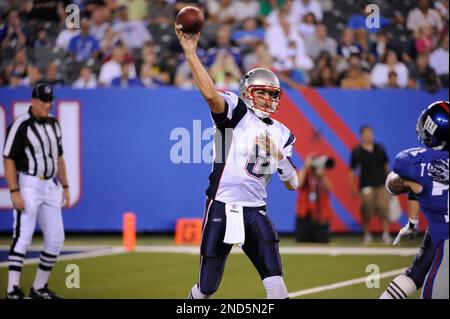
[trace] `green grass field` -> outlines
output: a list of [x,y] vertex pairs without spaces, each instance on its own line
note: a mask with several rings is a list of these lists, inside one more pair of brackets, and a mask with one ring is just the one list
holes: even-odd
[[[66,298],[186,298],[190,289],[197,279],[198,274],[199,258],[197,254],[189,253],[124,252],[109,255],[70,260],[60,260],[53,271],[50,281],[50,287]],[[351,255],[305,254],[282,254],[286,285],[290,293],[367,276],[366,265],[376,264],[382,273],[406,267],[411,263],[413,255]],[[246,256],[242,254],[231,254],[228,260],[223,280],[215,298],[265,298],[265,291],[259,276]],[[393,276],[380,280],[380,288],[367,288],[364,282],[340,288],[303,295],[300,298],[378,298]],[[289,237],[282,237],[282,247],[325,248],[353,247],[366,248],[360,244],[360,237],[337,237],[328,245],[298,245]],[[102,245],[113,246],[120,245],[120,236],[90,236],[67,236],[66,247],[77,245]],[[174,240],[166,236],[141,236],[137,244],[143,247],[166,246],[171,248]],[[65,267],[70,264],[78,265],[80,272],[80,288],[67,288],[65,284],[68,274]],[[23,266],[22,285],[27,292],[32,283],[37,266],[37,264]],[[4,293],[6,289],[7,268],[4,264],[0,269],[0,292]],[[420,238],[407,242],[401,247],[418,247]],[[1,236],[0,245],[9,245],[9,238]],[[391,248],[381,244],[374,243],[368,248]],[[32,245],[40,245],[41,239],[37,238]],[[418,298],[418,292],[413,297]]]

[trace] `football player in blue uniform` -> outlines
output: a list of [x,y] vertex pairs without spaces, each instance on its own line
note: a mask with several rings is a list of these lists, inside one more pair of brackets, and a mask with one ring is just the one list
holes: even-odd
[[[427,228],[421,246],[412,263],[404,273],[394,278],[380,297],[380,299],[406,299],[417,290],[422,288],[427,274],[432,264],[435,254],[435,250],[429,230]],[[409,221],[406,226],[402,228],[394,242],[394,245],[397,245],[402,237],[415,237],[419,230],[418,226],[419,224],[420,206],[417,197],[411,192],[408,197],[408,209]]]
[[[393,171],[389,175],[386,182],[386,187],[391,194],[396,195],[408,192],[414,193],[418,200],[421,208],[427,219],[432,242],[435,249],[433,261],[426,277],[422,291],[422,299],[449,299],[449,249],[448,245],[449,233],[449,200],[448,196],[449,168],[449,147],[448,143],[449,125],[449,101],[437,101],[425,109],[420,116],[417,123],[417,132],[420,141],[426,147],[409,149],[401,152],[397,155],[393,167]],[[408,225],[401,230],[397,238],[397,242],[401,237],[410,233],[418,221],[410,218]]]
[[239,96],[232,92],[218,92],[196,53],[199,34],[187,35],[180,30],[181,25],[176,27],[176,32],[197,86],[209,106],[215,129],[215,140],[214,161],[208,189],[202,236],[199,280],[188,293],[191,299],[209,299],[217,290],[221,280],[227,258],[234,244],[240,245],[259,273],[269,299],[284,299],[289,297],[284,281],[278,244],[279,237],[268,215],[266,207],[266,188],[271,176],[277,174],[288,189],[294,190],[299,186],[296,171],[290,160],[295,139],[287,127],[270,117],[278,108],[281,96],[280,82],[275,74],[269,70],[261,68],[251,70],[241,80]]

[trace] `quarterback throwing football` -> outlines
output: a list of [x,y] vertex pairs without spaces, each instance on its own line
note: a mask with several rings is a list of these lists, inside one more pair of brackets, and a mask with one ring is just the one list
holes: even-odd
[[283,278],[281,260],[279,252],[279,237],[267,213],[265,200],[267,196],[266,187],[272,174],[276,172],[289,190],[295,190],[298,185],[297,173],[290,159],[295,138],[285,126],[269,117],[278,110],[281,96],[280,82],[275,74],[269,70],[261,68],[251,70],[241,79],[239,96],[231,92],[217,93],[214,84],[196,54],[197,45],[200,34],[190,35],[183,33],[181,25],[175,25],[176,33],[183,50],[197,86],[209,106],[215,129],[215,145],[214,162],[208,189],[203,227],[199,278],[189,294],[190,299],[205,299],[211,297],[217,290],[222,277],[226,260],[234,244],[239,244],[255,266],[263,282],[269,299],[279,299],[288,298],[288,293]]

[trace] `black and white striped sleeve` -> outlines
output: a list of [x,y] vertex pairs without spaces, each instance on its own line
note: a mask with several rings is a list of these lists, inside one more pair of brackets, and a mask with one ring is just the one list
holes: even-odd
[[24,151],[25,143],[25,127],[22,122],[18,121],[12,123],[8,128],[4,146],[3,151],[3,157],[6,158],[11,159],[15,161],[19,159],[21,155]]
[[57,141],[58,149],[58,156],[62,156],[63,154],[62,138],[62,134],[60,126],[57,120],[55,120],[55,128]]

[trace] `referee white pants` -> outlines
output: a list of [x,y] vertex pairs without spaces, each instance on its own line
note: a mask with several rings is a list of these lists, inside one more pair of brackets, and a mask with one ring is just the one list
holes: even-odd
[[52,179],[46,180],[20,173],[19,176],[19,186],[21,195],[24,201],[24,210],[18,211],[14,211],[14,226],[13,242],[11,246],[9,260],[10,270],[20,271],[22,267],[24,257],[32,239],[36,226],[37,221],[44,235],[44,247],[40,257],[40,269],[51,271],[64,242],[64,229],[62,217],[61,203],[62,199],[62,187]]

